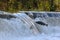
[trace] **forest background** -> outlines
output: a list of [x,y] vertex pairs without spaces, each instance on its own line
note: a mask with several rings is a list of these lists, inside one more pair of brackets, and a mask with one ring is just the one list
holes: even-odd
[[0,0],[0,9],[1,11],[12,12],[25,11],[52,11],[59,12],[60,10],[60,0]]

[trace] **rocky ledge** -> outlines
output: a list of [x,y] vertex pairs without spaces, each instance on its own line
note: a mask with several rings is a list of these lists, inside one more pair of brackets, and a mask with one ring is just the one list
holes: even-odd
[[0,14],[0,18],[5,19],[17,18],[16,17],[16,16],[8,14]]

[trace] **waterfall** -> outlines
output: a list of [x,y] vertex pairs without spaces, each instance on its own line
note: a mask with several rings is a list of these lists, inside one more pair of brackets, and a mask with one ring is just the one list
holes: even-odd
[[45,13],[35,13],[36,15],[35,21],[41,21],[48,24],[48,26],[46,26],[40,25],[39,31],[40,30],[42,32],[47,34],[48,32],[48,34],[55,33],[60,33],[60,29],[59,31],[60,25],[60,14],[55,12],[56,13],[50,12],[52,13],[47,12]]
[[31,32],[32,30],[34,34],[39,33],[37,29],[35,23],[34,25],[35,22],[28,16],[24,13],[19,14],[21,13],[18,14],[16,15],[19,19],[23,21],[29,30],[30,28]]
[[[4,13],[4,14],[2,13],[2,16],[1,16],[1,14],[0,14],[0,40],[56,40],[56,39],[60,39],[60,14],[59,13],[56,14],[56,13],[52,13],[53,12],[49,13],[49,12],[42,12],[42,13],[38,12],[36,14],[35,12],[31,12],[33,15],[32,15],[34,17],[35,14],[35,18],[32,18],[29,15],[26,15],[24,12],[23,13],[17,13],[18,14],[14,13],[14,14],[8,14],[7,13],[6,14]],[[45,25],[37,24],[36,22],[39,21],[43,22],[43,23],[47,23],[48,24],[48,26]],[[5,15],[5,16],[3,16],[3,15]],[[2,18],[2,17],[4,17]],[[8,18],[7,17],[8,17]],[[58,37],[58,38],[57,38]],[[55,39],[56,38],[56,39]]]
[[[20,13],[16,14],[12,14],[12,15],[17,17],[15,18],[8,19],[4,18],[0,18],[0,33],[4,33],[0,35],[7,36],[11,35],[14,36],[26,36],[37,35],[39,33],[38,28],[37,30],[35,23],[34,25],[35,22],[28,16],[24,13]],[[4,15],[3,13],[2,17]],[[8,13],[7,15],[9,15]],[[6,17],[6,16],[5,15],[5,17]],[[38,26],[38,25],[37,24],[37,26]]]

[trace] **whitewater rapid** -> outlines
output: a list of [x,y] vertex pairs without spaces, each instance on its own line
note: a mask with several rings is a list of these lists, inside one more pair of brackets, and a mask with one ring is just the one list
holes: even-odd
[[0,40],[60,40],[60,26],[59,28],[60,24],[60,18],[58,17],[52,17],[40,18],[41,20],[42,21],[49,24],[47,25],[49,26],[42,25],[38,25],[40,24],[35,23],[35,20],[31,19],[29,16],[24,13],[19,13],[15,14],[11,14],[17,17],[16,18],[12,18],[8,20],[9,19],[4,19],[0,18]]

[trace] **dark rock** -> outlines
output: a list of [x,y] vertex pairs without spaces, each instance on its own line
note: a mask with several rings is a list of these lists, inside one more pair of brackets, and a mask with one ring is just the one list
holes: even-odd
[[24,14],[26,14],[31,18],[33,19],[34,18],[33,13],[24,12],[26,13]]
[[17,18],[15,17],[17,16],[7,14],[0,14],[0,18],[5,19]]
[[39,21],[35,22],[41,25],[45,25],[47,26],[49,25],[41,21]]

